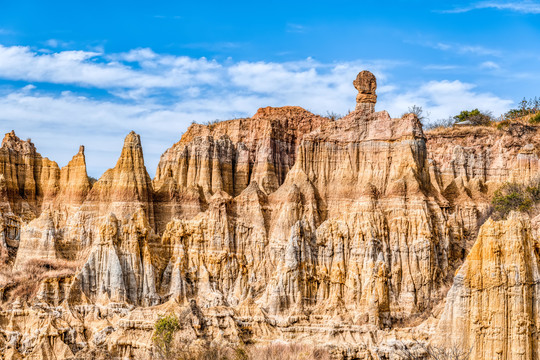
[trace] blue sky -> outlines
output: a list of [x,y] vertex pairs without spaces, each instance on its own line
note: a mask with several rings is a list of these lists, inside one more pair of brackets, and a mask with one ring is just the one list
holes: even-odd
[[368,69],[377,74],[379,101],[376,107],[398,117],[413,105],[423,106],[431,121],[454,115],[464,109],[480,108],[500,115],[524,97],[540,96],[540,1],[396,1],[374,2],[350,1],[183,2],[155,1],[0,1],[0,132],[14,129],[21,138],[31,138],[41,153],[64,166],[81,144],[85,144],[89,174],[97,177],[116,162],[125,135],[132,129],[141,134],[148,171],[153,176],[161,153],[177,141],[191,122],[250,116],[261,106],[299,105],[316,113],[345,113],[354,107],[355,91],[351,83],[359,70]]

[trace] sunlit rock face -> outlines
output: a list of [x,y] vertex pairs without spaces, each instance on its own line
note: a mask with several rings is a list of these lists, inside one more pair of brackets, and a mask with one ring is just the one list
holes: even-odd
[[[536,127],[527,127],[519,138],[495,129],[454,129],[424,133],[417,117],[411,113],[394,119],[385,111],[376,112],[376,78],[364,70],[353,83],[358,92],[356,109],[339,120],[325,118],[298,107],[260,108],[253,117],[202,125],[193,123],[179,141],[162,155],[153,181],[145,168],[140,136],[132,132],[126,136],[117,164],[92,184],[87,176],[83,146],[64,169],[38,154],[31,141],[21,141],[13,132],[7,134],[0,149],[0,254],[9,280],[1,287],[0,346],[10,358],[132,358],[152,355],[152,328],[158,316],[174,311],[183,321],[178,336],[191,341],[213,340],[233,344],[274,339],[327,344],[338,358],[391,358],[393,343],[415,339],[474,348],[475,359],[510,358],[533,358],[537,352],[537,223],[517,214],[503,222],[488,221],[476,235],[487,216],[491,193],[504,182],[532,180],[538,174],[538,139]],[[28,290],[16,285],[26,272],[38,270],[45,276],[28,275]]]
[[476,242],[456,276],[452,287],[448,295],[444,312],[439,322],[439,341],[449,344],[463,344],[463,348],[472,348],[472,358],[489,359],[503,358],[508,359],[536,359],[540,354],[536,333],[539,325],[540,281],[538,242],[534,237],[530,221],[527,216],[512,213],[506,221],[494,221],[490,219],[482,226]]

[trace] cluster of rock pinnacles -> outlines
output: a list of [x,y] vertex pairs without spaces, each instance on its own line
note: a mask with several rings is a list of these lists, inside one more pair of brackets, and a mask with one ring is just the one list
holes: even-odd
[[105,357],[126,358],[148,357],[153,351],[152,333],[156,319],[172,312],[183,321],[178,336],[189,342],[214,341],[236,344],[255,342],[295,341],[326,345],[336,357],[352,359],[392,358],[398,344],[413,344],[417,341],[472,350],[473,359],[538,359],[538,221],[516,213],[503,221],[488,220],[490,194],[507,181],[526,181],[538,175],[538,136],[535,128],[518,138],[497,130],[460,128],[449,132],[425,132],[413,113],[393,120],[386,111],[375,112],[377,82],[373,73],[361,71],[352,85],[358,90],[355,110],[338,120],[315,115],[299,107],[262,108],[251,118],[236,119],[209,125],[194,124],[162,155],[153,180],[146,170],[139,134],[128,133],[118,162],[93,184],[87,177],[84,146],[64,168],[41,156],[30,141],[22,141],[13,132],[6,134],[0,149],[0,249],[11,279],[39,263],[59,271],[39,281],[31,298],[16,295],[14,281],[1,288],[0,359],[56,359]]

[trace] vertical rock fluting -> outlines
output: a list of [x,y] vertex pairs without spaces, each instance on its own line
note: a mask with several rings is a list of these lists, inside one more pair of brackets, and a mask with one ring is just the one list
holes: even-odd
[[[456,222],[462,223],[467,232],[473,236],[477,233],[479,226],[488,216],[491,194],[506,182],[527,182],[537,178],[540,171],[538,152],[540,148],[540,141],[538,135],[538,128],[517,122],[506,128],[498,129],[494,127],[473,127],[469,126],[430,130],[426,134],[428,155],[430,162],[430,171],[433,184],[445,197],[449,201],[450,209]],[[468,237],[469,243],[475,239]],[[465,243],[462,247],[469,247]]]
[[46,158],[37,153],[34,145],[30,140],[24,141],[20,139],[16,136],[14,131],[6,134],[2,142],[0,149],[0,174],[4,175],[5,189],[12,211],[17,215],[22,217],[26,220],[30,220],[38,216],[41,212],[41,207],[43,203],[52,201],[57,194],[59,189],[59,183],[60,169],[56,163]]
[[282,184],[287,173],[296,161],[296,148],[303,136],[331,120],[311,113],[299,107],[288,107],[276,108],[268,107],[259,109],[252,118],[231,120],[205,126],[197,124],[192,125],[179,142],[165,152],[161,157],[154,181],[158,213],[156,217],[160,233],[173,217],[188,219],[205,210],[209,198],[218,191],[223,191],[232,196],[238,196],[251,182],[256,182],[266,194],[273,192]]
[[459,346],[466,350],[472,348],[472,359],[506,359],[511,360],[537,359],[540,355],[537,336],[539,323],[540,289],[538,242],[533,236],[530,221],[526,215],[511,213],[508,219],[499,221],[488,220],[481,228],[477,240],[455,278],[454,283],[447,296],[445,309],[438,326],[439,341],[448,347]]
[[125,222],[119,221],[114,214],[110,214],[99,227],[99,236],[98,241],[93,247],[89,257],[76,277],[72,286],[71,302],[75,304],[79,299],[80,293],[84,294],[84,298],[90,301],[103,304],[114,303],[126,303],[147,306],[157,305],[161,300],[156,291],[156,276],[149,251],[149,247],[157,244],[157,240],[150,227],[145,213],[141,209]]
[[[386,112],[367,114],[362,111],[356,111],[343,119],[306,136],[298,151],[298,158],[295,168],[302,169],[318,195],[318,213],[323,221],[340,221],[342,229],[334,236],[341,237],[347,234],[343,241],[348,247],[342,254],[345,258],[341,269],[336,270],[340,276],[344,303],[351,313],[375,310],[381,314],[381,318],[373,321],[388,324],[390,313],[397,317],[406,316],[430,306],[433,299],[439,297],[438,290],[448,275],[449,264],[448,251],[453,238],[443,209],[447,203],[430,183],[425,144],[420,124],[412,114],[399,119],[391,119]],[[316,252],[327,250],[323,246]]]
[[[64,238],[64,232],[69,232],[69,225],[66,221],[75,214],[86,197],[90,189],[90,185],[86,170],[86,166],[84,154],[84,147],[80,146],[79,151],[67,165],[60,170],[55,178],[55,183],[49,186],[55,189],[55,196],[49,196],[43,202],[39,217],[22,226],[20,230],[20,240],[14,267],[20,270],[24,264],[32,259],[51,260],[57,259],[57,252],[60,258],[75,258],[78,247],[73,248],[69,242],[65,243]],[[82,225],[77,223],[76,227]]]

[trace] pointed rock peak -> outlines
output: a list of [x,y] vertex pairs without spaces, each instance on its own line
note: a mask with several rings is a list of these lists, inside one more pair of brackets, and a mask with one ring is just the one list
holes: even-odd
[[61,169],[60,178],[60,186],[62,194],[60,199],[64,203],[68,203],[74,205],[79,205],[83,202],[91,187],[90,181],[88,177],[84,153],[84,147],[81,146],[78,153],[74,155],[67,165]]
[[124,148],[127,147],[141,146],[140,136],[136,133],[133,131],[131,131],[126,137],[124,141]]
[[105,243],[113,244],[115,242],[116,236],[118,233],[118,221],[116,217],[113,213],[109,213],[101,225],[99,230],[99,234],[101,239],[100,242]]
[[20,140],[16,135],[14,130],[13,130],[10,132],[5,134],[5,136],[3,142],[11,140],[21,141]]
[[145,212],[142,208],[138,208],[133,214],[130,220],[131,223],[136,225],[140,228],[150,228],[147,216]]
[[125,138],[123,147],[119,158],[115,168],[116,171],[126,171],[144,174],[146,174],[146,170],[144,162],[143,152],[141,143],[140,136],[133,131],[131,131]]
[[141,143],[140,136],[133,131],[131,131],[125,138],[120,158],[117,164],[117,168],[123,164],[125,164],[125,161],[132,161],[137,163],[133,165],[144,167],[144,163],[142,147]]

